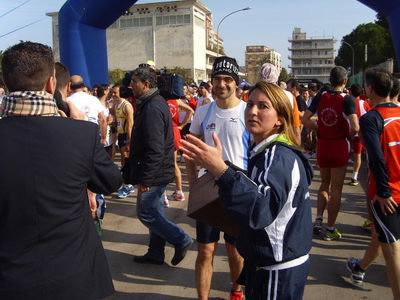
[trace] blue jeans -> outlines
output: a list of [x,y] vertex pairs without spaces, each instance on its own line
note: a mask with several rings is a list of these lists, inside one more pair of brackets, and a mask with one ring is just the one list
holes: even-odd
[[173,245],[176,249],[180,249],[186,246],[191,242],[192,238],[183,231],[182,229],[172,222],[166,219],[164,215],[164,207],[163,203],[164,199],[164,192],[166,189],[167,185],[161,186],[152,186],[148,192],[138,192],[137,203],[137,215],[140,221],[149,229],[150,235],[150,239],[148,253],[145,255],[155,260],[164,261],[165,256],[164,251],[165,243],[167,242]]

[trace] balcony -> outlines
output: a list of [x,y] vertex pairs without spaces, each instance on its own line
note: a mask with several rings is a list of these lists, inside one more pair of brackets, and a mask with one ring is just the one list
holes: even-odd
[[291,65],[290,67],[293,71],[293,69],[306,68],[327,68],[325,67],[333,68],[335,66],[333,62],[330,64],[305,64]]
[[333,60],[335,56],[333,55],[335,54],[328,54],[314,55],[311,54],[307,55],[290,55],[289,54],[288,59],[322,59],[331,59]]
[[269,49],[267,48],[263,49],[246,49],[246,53],[264,53],[269,51]]
[[290,51],[303,50],[308,50],[312,49],[317,50],[334,50],[334,49],[333,45],[329,46],[325,46],[319,45],[317,47],[309,46],[294,46],[288,47],[289,52]]
[[290,42],[299,42],[303,41],[307,42],[326,41],[330,42],[330,41],[334,40],[334,39],[333,35],[332,37],[316,37],[304,38],[300,38],[294,39],[289,37],[288,40]]
[[208,70],[212,70],[213,65],[209,64],[206,64],[206,69]]

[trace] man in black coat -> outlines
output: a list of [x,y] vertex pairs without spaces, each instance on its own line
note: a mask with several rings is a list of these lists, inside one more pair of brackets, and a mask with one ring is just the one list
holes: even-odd
[[30,42],[22,42],[11,47],[4,52],[2,61],[3,79],[10,93],[4,98],[2,118],[0,122],[0,138],[2,145],[0,149],[0,299],[17,300],[36,300],[49,299],[76,300],[101,299],[113,293],[114,289],[104,251],[91,217],[91,210],[95,209],[95,203],[88,204],[87,189],[100,193],[108,194],[116,191],[122,182],[120,173],[100,143],[98,126],[89,122],[60,117],[53,96],[55,89],[55,74],[53,53],[50,47]]
[[143,67],[132,71],[131,85],[136,102],[135,124],[133,129],[130,150],[130,165],[131,169],[129,183],[138,184],[137,213],[139,219],[150,231],[150,239],[148,252],[142,256],[135,256],[134,261],[138,263],[144,263],[163,264],[165,257],[164,250],[166,241],[174,246],[176,252],[170,264],[175,265],[182,261],[193,242],[191,237],[178,226],[165,218],[163,200],[167,184],[174,181],[174,162],[173,157],[174,153],[173,126],[169,108],[164,98],[160,96],[160,92],[157,88],[157,80],[156,73],[152,68]]

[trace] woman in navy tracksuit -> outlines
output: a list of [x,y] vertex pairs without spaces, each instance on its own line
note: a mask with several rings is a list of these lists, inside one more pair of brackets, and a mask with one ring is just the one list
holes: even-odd
[[191,144],[185,141],[183,150],[186,158],[193,160],[213,173],[219,188],[219,194],[228,214],[239,226],[240,232],[237,244],[238,251],[245,258],[245,273],[246,299],[302,299],[309,268],[308,254],[311,248],[312,234],[311,207],[308,187],[313,176],[312,167],[304,156],[294,133],[292,108],[289,100],[280,88],[273,84],[259,81],[250,91],[245,116],[246,127],[253,136],[255,145],[250,151],[248,177],[228,166],[222,161],[220,153],[221,147],[218,138],[214,136],[216,147],[210,147],[193,137],[188,137]]

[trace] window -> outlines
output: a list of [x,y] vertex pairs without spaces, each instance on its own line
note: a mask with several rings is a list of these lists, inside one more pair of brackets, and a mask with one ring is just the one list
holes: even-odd
[[[128,18],[120,19],[120,27],[121,29],[128,28],[146,26],[152,26],[152,17],[144,17],[140,18],[132,18],[126,19]],[[110,27],[113,28],[117,28],[117,24],[115,23]]]
[[120,28],[126,28],[127,26],[127,20],[125,19],[121,19],[120,22]]
[[[176,15],[172,16],[162,16],[156,17],[156,25],[167,25],[186,24],[190,24],[190,15]],[[205,21],[201,20],[203,24],[205,23],[203,22]]]
[[163,20],[162,23],[164,25],[169,25],[169,16],[163,16],[162,19]]

